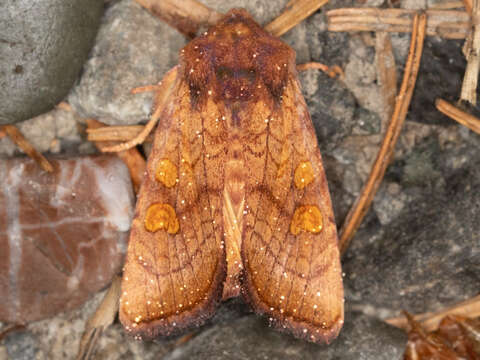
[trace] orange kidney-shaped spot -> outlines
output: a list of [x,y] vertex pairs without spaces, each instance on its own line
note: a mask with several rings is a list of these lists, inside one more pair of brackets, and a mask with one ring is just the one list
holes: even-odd
[[302,231],[306,231],[314,233],[318,233],[322,230],[323,226],[323,220],[321,212],[317,206],[311,205],[307,205],[305,206],[301,206],[296,209],[291,222],[290,229],[291,233],[295,235],[299,234]]
[[160,182],[168,188],[174,187],[177,182],[178,174],[177,168],[170,160],[166,159],[161,159],[158,163],[156,168],[155,175],[156,180]]
[[302,189],[304,188],[314,180],[314,174],[312,164],[308,161],[306,162],[301,162],[297,167],[295,170],[294,177],[294,181],[295,185],[298,189]]
[[174,234],[178,232],[179,228],[179,223],[175,211],[171,205],[158,203],[156,204],[152,204],[147,210],[145,221],[145,227],[148,231],[153,232],[164,229],[170,234]]

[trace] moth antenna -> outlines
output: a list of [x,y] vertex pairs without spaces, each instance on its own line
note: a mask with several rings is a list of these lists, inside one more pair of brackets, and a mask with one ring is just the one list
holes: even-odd
[[[168,99],[173,89],[178,72],[178,65],[169,71],[159,85],[149,86],[135,89],[131,91],[138,89],[143,89],[144,91],[156,91],[157,98],[155,100],[155,110],[148,122],[140,133],[132,139],[124,143],[119,144],[106,147],[101,150],[104,152],[118,152],[127,150],[143,143],[148,136],[155,127],[164,109]],[[138,91],[135,93],[142,92],[143,91]],[[144,89],[149,88],[148,90]]]
[[104,152],[118,152],[127,150],[132,148],[138,145],[143,143],[147,137],[154,128],[158,121],[163,110],[163,106],[158,106],[155,111],[152,115],[149,121],[140,133],[132,139],[126,142],[119,144],[111,146],[106,147],[101,150]]
[[160,84],[142,86],[133,88],[131,91],[131,94],[137,94],[147,92],[156,92],[160,90],[162,85],[162,83],[158,83]]

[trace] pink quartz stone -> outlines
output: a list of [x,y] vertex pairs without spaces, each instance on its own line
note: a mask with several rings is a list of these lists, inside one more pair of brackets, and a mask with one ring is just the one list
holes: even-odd
[[68,310],[80,305],[92,294],[106,286],[121,269],[126,248],[127,237],[133,213],[134,199],[129,173],[122,161],[113,156],[98,156],[63,160],[50,160],[55,169],[54,174],[49,174],[40,169],[36,163],[29,159],[0,159],[0,321],[12,323],[24,323],[49,317],[61,311]]

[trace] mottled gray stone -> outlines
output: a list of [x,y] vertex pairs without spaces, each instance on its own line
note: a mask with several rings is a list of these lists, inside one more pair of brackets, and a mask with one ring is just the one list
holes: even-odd
[[381,129],[381,120],[378,114],[363,108],[357,107],[355,110],[353,125],[352,134],[355,135],[370,135],[379,134]]
[[452,120],[446,116],[439,113],[434,104],[437,98],[441,98],[453,102],[457,101],[459,96],[463,80],[466,64],[465,58],[462,52],[463,41],[459,40],[448,40],[437,37],[429,37],[425,41],[419,73],[420,75],[416,83],[415,95],[412,99],[408,119],[419,122],[430,124],[438,124],[445,125],[450,124]]
[[38,341],[34,335],[30,332],[22,330],[18,332],[7,335],[5,339],[5,345],[7,350],[7,354],[10,359],[21,360],[29,360],[34,359],[38,351]]
[[[402,188],[396,190],[404,195],[402,207],[396,217],[390,216],[387,221],[380,216],[383,227],[371,215],[356,236],[344,259],[343,269],[346,274],[345,281],[347,299],[353,303],[383,310],[385,315],[397,314],[403,309],[416,313],[432,311],[477,295],[480,281],[480,155],[478,151],[480,139],[472,133],[461,142],[446,144],[442,150],[436,145],[418,144],[406,158],[397,160],[387,173],[387,180],[395,178]],[[410,164],[411,160],[425,155],[424,166]],[[389,207],[377,207],[375,211],[391,211]],[[435,153],[427,155],[430,148],[438,148]]]
[[130,94],[131,89],[138,86],[156,84],[161,80],[165,72],[178,63],[178,51],[186,44],[185,37],[152,15],[137,3],[131,0],[121,0],[107,9],[100,28],[96,43],[89,59],[85,66],[83,75],[80,82],[73,90],[69,97],[69,102],[83,116],[95,118],[110,125],[117,124],[135,124],[147,119],[150,112],[153,97],[152,93]]
[[266,324],[265,320],[253,315],[240,318],[234,321],[213,326],[209,328],[183,346],[177,348],[164,359],[169,360],[179,360],[188,359],[201,360],[205,359],[218,360],[224,359],[241,360],[265,360],[296,359],[307,360],[320,359],[331,360],[335,359],[350,360],[366,359],[375,360],[390,360],[401,359],[406,342],[406,334],[401,331],[375,319],[358,313],[347,312],[344,327],[336,340],[328,346],[315,344],[295,339],[291,336],[275,331]]
[[373,201],[373,209],[379,220],[382,225],[387,225],[395,219],[401,213],[405,206],[407,201],[410,200],[405,192],[402,192],[401,186],[397,183],[393,182],[389,182],[385,180],[379,189],[378,192]]
[[302,90],[314,125],[321,150],[331,150],[339,144],[341,140],[351,133],[354,122],[355,100],[353,96],[344,85],[337,80],[329,78],[326,74],[317,70],[308,70],[300,73],[299,77],[302,85]]
[[80,72],[93,43],[103,9],[103,2],[96,0],[44,0],[38,1],[21,0],[17,1],[0,1],[0,124],[13,123],[33,117],[50,109],[66,96]]
[[[55,108],[55,109],[28,120],[24,121],[17,126],[23,135],[39,152],[62,153],[81,153],[83,154],[95,152],[93,144],[84,142],[81,133],[81,127],[76,116],[73,112]],[[21,151],[8,137],[0,138],[0,156],[11,156],[20,154]]]

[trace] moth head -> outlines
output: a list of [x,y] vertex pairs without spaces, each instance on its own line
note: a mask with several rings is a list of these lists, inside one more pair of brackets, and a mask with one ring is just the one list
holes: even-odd
[[181,55],[182,59],[181,63],[185,78],[188,82],[191,96],[196,104],[205,103],[208,96],[215,96],[215,101],[235,102],[250,101],[257,101],[259,97],[267,96],[278,102],[283,93],[285,85],[290,75],[295,73],[295,53],[289,46],[262,29],[244,9],[234,9],[227,13],[223,19],[216,25],[187,45],[182,51]]

